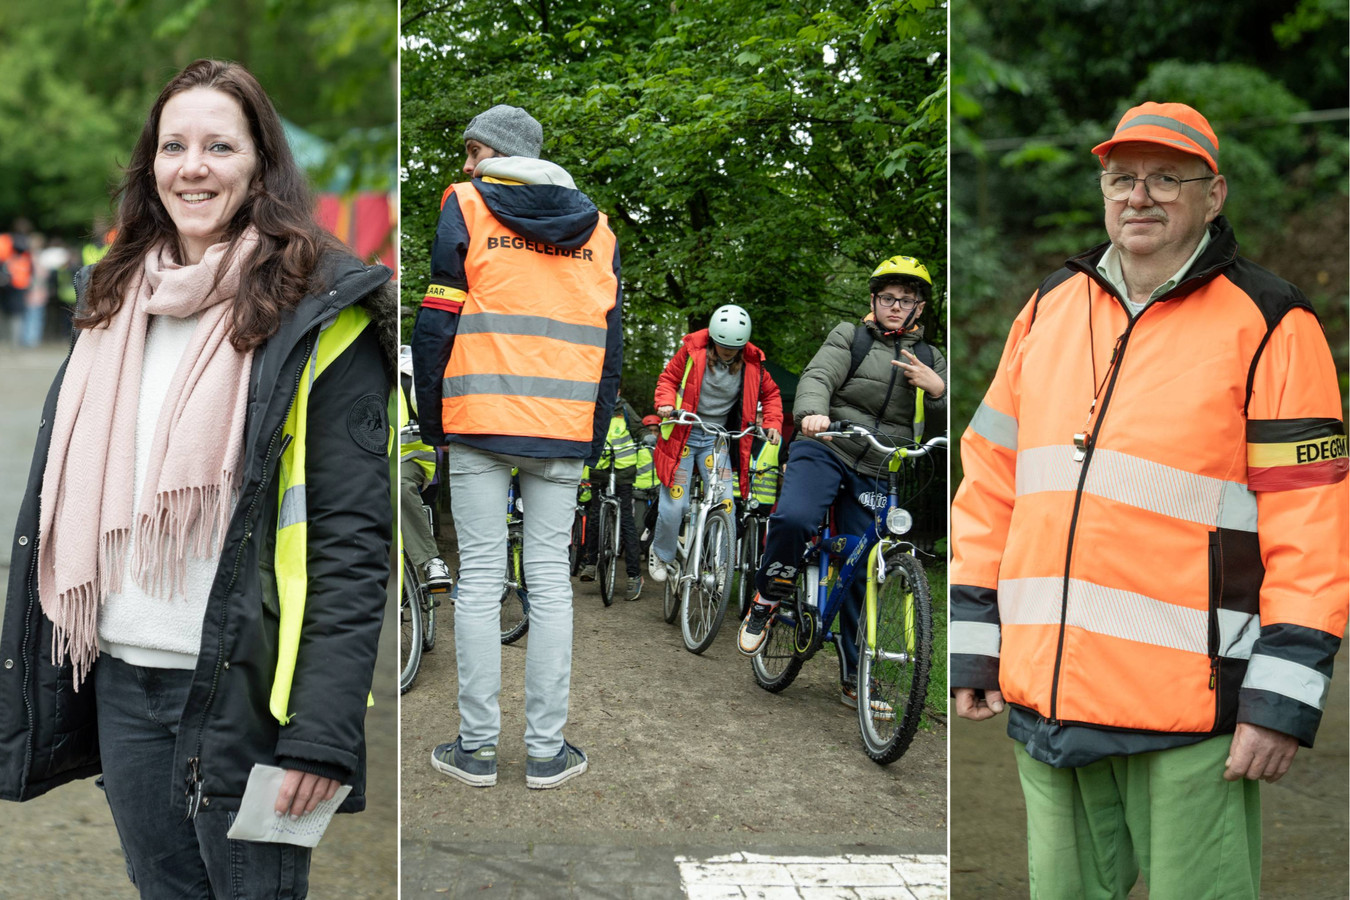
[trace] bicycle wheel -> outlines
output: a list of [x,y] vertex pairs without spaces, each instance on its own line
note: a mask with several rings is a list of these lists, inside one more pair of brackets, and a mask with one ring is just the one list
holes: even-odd
[[799,570],[794,587],[794,596],[781,602],[770,625],[770,631],[760,652],[751,658],[752,671],[757,684],[767,691],[777,693],[789,686],[801,670],[804,660],[795,650],[795,634],[798,606],[804,602],[806,593],[806,573]]
[[858,709],[860,730],[868,757],[883,765],[895,761],[908,749],[919,723],[926,700],[933,640],[930,587],[921,564],[912,556],[897,547],[884,554],[885,579],[877,584],[874,641],[869,641],[866,607],[859,623]]
[[424,600],[415,568],[404,553],[403,559],[400,610],[400,655],[401,665],[399,685],[401,694],[407,692],[413,684],[419,671],[423,648]]
[[713,643],[725,615],[729,599],[731,577],[735,564],[734,524],[729,512],[719,508],[709,512],[704,522],[700,551],[695,575],[681,619],[682,632],[686,648],[693,653],[702,653]]
[[663,614],[664,621],[668,624],[674,624],[681,608],[678,575],[669,575],[664,583]]
[[501,600],[500,621],[500,639],[502,644],[511,644],[518,640],[527,632],[529,627],[528,604],[528,593],[525,583],[522,550],[522,538],[519,532],[512,531],[508,538],[507,572]]
[[616,576],[618,566],[619,538],[620,538],[617,506],[605,501],[601,508],[598,530],[597,573],[603,604],[607,607],[613,604]]
[[424,653],[434,651],[436,644],[436,622],[438,605],[444,598],[450,596],[448,591],[436,596],[426,593],[422,594],[426,603],[424,610],[424,620],[422,636],[422,645]]
[[743,531],[739,544],[737,570],[738,574],[736,592],[737,607],[739,611],[739,617],[744,618],[755,595],[754,583],[762,550],[762,532],[760,519],[755,515],[745,517]]

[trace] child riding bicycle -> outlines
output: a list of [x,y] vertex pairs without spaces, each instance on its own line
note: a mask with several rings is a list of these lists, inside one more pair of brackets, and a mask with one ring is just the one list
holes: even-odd
[[[764,411],[763,427],[773,443],[779,442],[782,423],[782,409],[778,386],[764,367],[764,353],[749,341],[752,326],[748,312],[737,305],[723,305],[713,313],[708,327],[687,335],[659,378],[654,400],[657,411],[664,419],[680,408],[696,413],[706,422],[735,431],[755,420],[756,410],[762,404]],[[706,485],[715,477],[730,481],[729,460],[712,460],[713,436],[687,425],[665,425],[654,453],[655,469],[662,485],[649,566],[650,574],[655,582],[665,582],[675,559],[679,528],[688,504],[688,491],[695,459]],[[737,443],[742,494],[749,491],[751,439],[747,436]]]
[[[946,361],[936,349],[922,342],[923,329],[917,322],[931,296],[932,280],[925,266],[910,256],[894,256],[880,263],[869,280],[870,312],[859,324],[843,323],[834,328],[801,376],[793,413],[804,439],[793,443],[776,510],[769,521],[765,547],[756,579],[757,595],[741,626],[737,641],[741,653],[753,656],[763,645],[779,602],[792,592],[804,548],[833,504],[836,511],[835,525],[841,533],[861,534],[869,527],[876,498],[884,499],[886,488],[885,455],[859,438],[833,438],[828,444],[814,437],[835,420],[852,420],[872,425],[896,440],[914,440],[917,422],[926,416],[945,422],[946,402]],[[865,582],[856,578],[839,616],[844,662],[841,703],[856,708],[857,647],[854,642]]]

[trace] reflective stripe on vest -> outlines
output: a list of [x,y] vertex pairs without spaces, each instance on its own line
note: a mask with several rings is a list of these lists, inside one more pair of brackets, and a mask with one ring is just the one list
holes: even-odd
[[415,431],[405,431],[404,426],[410,421],[408,405],[402,388],[396,390],[398,406],[400,447],[399,462],[415,461],[424,472],[426,478],[429,482],[435,475],[436,458],[434,449],[421,440],[420,434]]
[[284,448],[281,455],[279,478],[279,503],[274,561],[279,610],[277,665],[269,702],[270,713],[284,726],[293,714],[288,708],[307,596],[307,519],[305,474],[308,406],[314,382],[370,323],[370,316],[360,307],[347,307],[330,322],[322,325],[317,343],[304,369],[283,428]]
[[652,449],[644,445],[637,448],[637,470],[634,485],[637,489],[654,489],[659,483],[655,471],[653,454]]
[[779,445],[766,442],[754,462],[750,483],[751,495],[761,506],[771,506],[777,501],[779,486]]
[[521,238],[496,219],[471,182],[451,187],[471,239],[464,263],[468,285],[452,352],[442,382],[442,424],[447,434],[540,436],[589,444],[608,332],[607,315],[615,305],[618,286],[612,268],[616,242],[603,214],[584,247],[568,250]]
[[635,467],[638,463],[638,455],[637,444],[632,438],[623,415],[619,414],[611,418],[606,439],[611,450],[615,469],[625,469]]

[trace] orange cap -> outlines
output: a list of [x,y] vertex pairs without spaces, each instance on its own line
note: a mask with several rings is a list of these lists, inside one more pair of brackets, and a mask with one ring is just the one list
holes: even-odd
[[1097,145],[1092,151],[1105,167],[1107,154],[1118,144],[1129,142],[1153,143],[1202,158],[1213,172],[1218,173],[1218,139],[1204,116],[1187,104],[1146,102],[1127,111],[1120,120],[1111,139]]

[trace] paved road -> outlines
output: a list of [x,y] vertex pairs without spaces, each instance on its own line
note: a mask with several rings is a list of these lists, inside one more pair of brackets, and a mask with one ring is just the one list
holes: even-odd
[[909,752],[889,768],[875,765],[862,752],[855,713],[838,702],[837,665],[822,653],[783,694],[771,695],[755,686],[748,664],[735,650],[733,621],[702,657],[685,652],[676,629],[660,620],[660,594],[649,585],[641,600],[603,608],[595,584],[576,584],[572,705],[567,737],[590,754],[590,772],[555,791],[527,791],[523,782],[523,644],[503,648],[503,721],[498,784],[490,789],[468,788],[432,770],[428,757],[435,744],[453,739],[456,727],[454,647],[450,616],[443,617],[437,650],[425,657],[419,681],[403,699],[402,897],[549,898],[828,898],[905,900],[946,896],[946,729],[940,723],[920,732]]
[[[102,794],[90,780],[73,783],[28,803],[0,803],[1,895],[40,898],[71,897],[135,898],[137,893],[126,878],[118,838]],[[367,716],[368,778],[368,809],[360,815],[336,817],[315,854],[310,897],[379,900],[396,897],[397,860],[396,681],[396,626],[391,619],[382,637],[375,692],[377,703]],[[43,398],[64,353],[64,347],[18,352],[7,345],[0,349],[0,584],[7,584],[14,523],[27,475]]]

